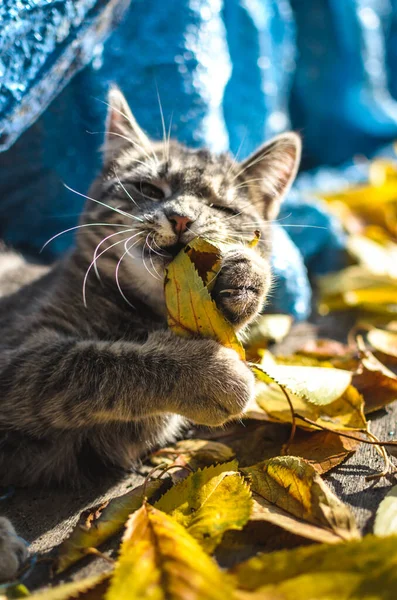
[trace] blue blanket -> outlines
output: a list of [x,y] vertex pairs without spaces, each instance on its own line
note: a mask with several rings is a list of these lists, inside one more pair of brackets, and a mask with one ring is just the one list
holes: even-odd
[[[172,134],[192,146],[207,145],[215,151],[229,149],[243,158],[270,136],[291,127],[302,133],[304,142],[303,169],[320,168],[313,174],[303,174],[284,206],[274,233],[274,266],[277,277],[271,307],[305,319],[309,312],[311,292],[307,272],[323,272],[339,267],[344,237],[338,224],[327,213],[322,203],[306,199],[306,189],[328,187],[333,179],[349,180],[352,173],[351,158],[358,153],[370,156],[396,137],[397,129],[397,0],[182,0],[134,0],[129,6],[126,0],[3,0],[0,14],[0,236],[24,251],[36,252],[51,235],[76,224],[83,200],[64,189],[63,182],[84,193],[100,165],[99,147],[103,137],[106,92],[110,82],[116,81],[125,93],[140,124],[154,137],[161,137],[161,122],[157,96],[158,90],[167,124],[172,119]],[[61,236],[48,247],[46,258],[53,259],[73,244],[73,236]],[[123,21],[104,43],[105,39],[126,12]],[[338,167],[337,172],[323,167]]]

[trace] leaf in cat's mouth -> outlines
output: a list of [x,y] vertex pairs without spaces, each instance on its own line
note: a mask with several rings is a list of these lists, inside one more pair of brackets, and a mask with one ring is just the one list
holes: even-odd
[[179,242],[170,246],[163,247],[164,252],[165,252],[171,256],[169,257],[175,258],[179,253],[186,245],[186,244]]

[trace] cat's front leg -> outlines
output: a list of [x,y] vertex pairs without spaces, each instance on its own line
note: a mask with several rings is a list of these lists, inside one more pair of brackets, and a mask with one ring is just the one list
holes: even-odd
[[221,268],[212,291],[212,295],[218,307],[229,321],[237,327],[241,327],[249,322],[260,312],[271,284],[270,265],[254,248],[236,247],[228,252],[223,259]]

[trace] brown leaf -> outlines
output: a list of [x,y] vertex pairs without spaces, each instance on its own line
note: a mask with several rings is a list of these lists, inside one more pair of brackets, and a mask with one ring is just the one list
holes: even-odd
[[221,463],[229,461],[233,459],[235,455],[232,449],[224,444],[216,441],[196,439],[179,440],[174,446],[163,448],[150,456],[151,463],[156,465],[164,463],[167,465],[173,464],[183,466],[188,466],[194,470],[210,466],[217,463]]
[[129,515],[141,506],[144,498],[144,495],[149,498],[159,491],[164,482],[160,480],[155,480],[147,483],[146,487],[142,485],[121,496],[110,501],[99,514],[96,508],[92,517],[87,519],[87,511],[84,511],[82,517],[67,539],[62,542],[58,549],[58,554],[55,563],[55,569],[56,573],[60,573],[73,564],[83,558],[86,554],[86,548],[97,547],[112,536],[121,531]]
[[251,487],[253,491],[261,496],[268,502],[276,506],[290,515],[308,523],[324,529],[340,539],[353,539],[359,536],[351,510],[337,498],[326,485],[313,467],[299,457],[285,456],[266,460],[252,467],[242,469],[243,473],[251,478]]
[[397,377],[393,372],[388,369],[367,350],[362,350],[362,357],[357,372],[353,378],[353,384],[363,396],[365,402],[364,409],[367,414],[383,408],[392,402],[397,399]]
[[[302,430],[297,430],[293,440],[288,446],[288,454],[300,457],[313,466],[319,474],[325,473],[340,464],[359,447],[360,442],[327,431],[310,432]],[[285,444],[282,448],[281,454],[287,453]]]

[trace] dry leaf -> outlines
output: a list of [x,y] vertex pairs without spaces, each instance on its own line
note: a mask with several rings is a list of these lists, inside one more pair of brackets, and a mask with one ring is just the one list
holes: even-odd
[[[322,406],[307,403],[302,398],[289,394],[295,413],[311,420],[329,429],[340,431],[366,430],[366,422],[363,410],[364,400],[355,387],[349,386],[342,396],[330,404]],[[288,423],[292,422],[290,409],[285,397],[281,391],[273,386],[262,384],[257,389],[256,403],[265,411],[266,418],[276,422]],[[296,421],[297,425],[306,429],[317,429],[312,425],[306,423],[297,417]]]
[[251,489],[267,501],[297,518],[322,528],[341,539],[353,539],[359,536],[351,510],[337,498],[326,485],[313,467],[299,457],[286,456],[269,459],[251,467],[243,468],[242,472],[251,478]]
[[60,573],[70,566],[84,557],[86,548],[97,547],[112,536],[121,531],[129,515],[141,506],[145,495],[146,497],[151,498],[155,493],[159,491],[164,482],[160,480],[147,482],[146,487],[142,485],[121,496],[110,501],[97,518],[87,520],[86,515],[76,526],[70,535],[58,548],[58,554],[55,563],[55,569],[56,573]]
[[392,536],[381,540],[373,536],[367,536],[361,540],[342,543],[331,546],[324,544],[260,555],[240,564],[232,571],[239,587],[243,589],[254,593],[237,596],[241,599],[246,598],[252,600],[350,600],[395,600],[397,593],[397,536]]
[[155,507],[169,514],[189,532],[203,547],[208,552],[212,552],[221,541],[224,532],[230,529],[242,529],[249,518],[251,507],[251,491],[243,478],[237,471],[237,461],[209,467],[191,474],[186,479],[174,486],[156,503]]
[[[197,335],[214,339],[225,346],[234,349],[244,360],[245,356],[244,350],[231,324],[226,320],[218,309],[202,279],[199,274],[199,266],[196,266],[198,257],[200,257],[200,240],[196,239],[193,253],[189,257],[189,246],[183,249],[169,265],[166,270],[165,287],[165,297],[167,309],[168,326],[178,335],[184,336]],[[202,240],[203,246],[207,249],[210,243]],[[214,253],[219,252],[214,245]],[[195,265],[191,260],[196,260]]]
[[257,526],[261,526],[262,522],[270,523],[293,534],[313,541],[333,544],[341,542],[341,537],[329,530],[310,523],[302,519],[297,518],[285,510],[270,502],[261,496],[253,493],[253,505],[250,522],[254,522]]
[[374,534],[378,536],[388,536],[397,534],[397,486],[394,486],[388,493],[379,506],[376,513],[374,528]]
[[326,406],[340,398],[345,392],[351,383],[352,375],[349,371],[334,368],[332,369],[320,367],[294,366],[281,365],[267,361],[263,364],[253,366],[253,370],[258,378],[266,383],[274,382],[282,386],[291,393],[315,405]]
[[308,340],[297,352],[297,356],[302,356],[309,357],[321,360],[327,360],[332,359],[337,356],[338,357],[350,356],[351,350],[348,346],[335,340],[324,338],[317,338],[319,339]]
[[[384,355],[393,359],[397,359],[397,332],[378,329],[373,328],[367,334],[367,338],[372,347],[376,350],[380,352]],[[397,301],[397,294],[396,299]]]
[[[312,432],[301,430],[297,430],[293,440],[288,445],[288,454],[305,459],[307,463],[311,464],[319,474],[325,473],[340,464],[359,447],[360,442],[339,435],[334,433],[323,431]],[[284,445],[280,454],[286,454],[287,447]]]
[[201,468],[210,466],[216,463],[221,463],[229,461],[233,459],[235,455],[232,449],[228,446],[219,442],[210,440],[203,440],[194,438],[180,441],[173,446],[163,448],[151,455],[150,459],[153,465],[163,464],[170,465],[188,466],[194,470]]
[[357,388],[364,398],[365,404],[364,408],[366,413],[370,413],[380,409],[397,399],[397,376],[373,356],[367,349],[363,348],[361,351],[361,360],[356,373],[353,378],[353,385]]
[[233,592],[228,578],[220,570],[216,564],[202,549],[196,541],[175,520],[151,506],[145,504],[129,518],[123,540],[118,561],[105,600],[225,600],[233,597]]

